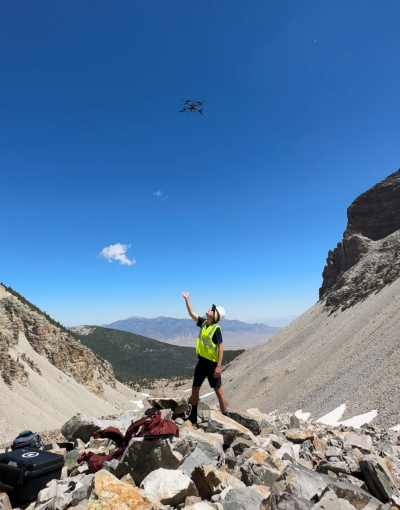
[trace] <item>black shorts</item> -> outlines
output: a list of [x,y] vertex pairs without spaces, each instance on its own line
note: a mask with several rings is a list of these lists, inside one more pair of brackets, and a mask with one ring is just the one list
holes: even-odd
[[217,378],[214,377],[214,371],[218,363],[199,356],[199,360],[195,368],[193,386],[197,387],[201,387],[206,377],[207,377],[209,384],[211,388],[216,389],[220,388],[222,385],[221,375]]

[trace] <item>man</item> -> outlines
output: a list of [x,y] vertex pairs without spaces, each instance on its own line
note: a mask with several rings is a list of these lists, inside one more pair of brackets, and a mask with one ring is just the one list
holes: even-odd
[[197,410],[200,388],[206,377],[207,377],[210,387],[214,389],[217,396],[222,414],[227,416],[227,406],[225,397],[222,389],[221,370],[223,355],[223,345],[221,329],[217,322],[225,318],[225,310],[221,307],[212,306],[206,314],[206,319],[202,318],[195,314],[189,300],[189,292],[182,292],[190,316],[197,324],[200,329],[200,332],[197,340],[196,351],[198,355],[198,363],[195,369],[191,399],[192,410],[189,419],[193,424],[197,424]]

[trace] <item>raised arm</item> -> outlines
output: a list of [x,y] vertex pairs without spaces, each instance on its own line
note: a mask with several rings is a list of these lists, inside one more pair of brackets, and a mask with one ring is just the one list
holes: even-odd
[[199,318],[197,314],[194,313],[193,309],[189,300],[189,292],[182,292],[182,294],[185,300],[188,312],[191,318],[197,323]]

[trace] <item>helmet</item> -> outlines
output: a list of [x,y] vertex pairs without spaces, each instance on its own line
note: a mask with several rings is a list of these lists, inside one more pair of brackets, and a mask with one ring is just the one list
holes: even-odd
[[222,321],[225,318],[226,314],[225,310],[223,307],[219,306],[216,307],[216,312],[218,312],[214,315],[216,316],[215,318],[216,322]]

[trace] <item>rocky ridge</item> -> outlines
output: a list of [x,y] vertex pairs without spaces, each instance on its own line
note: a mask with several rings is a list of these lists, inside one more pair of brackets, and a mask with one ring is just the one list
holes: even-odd
[[[230,411],[227,417],[203,403],[200,410],[197,428],[184,419],[184,414],[176,415],[185,401],[171,397],[152,401],[153,405],[160,409],[165,419],[175,420],[179,427],[179,438],[147,440],[133,437],[120,460],[105,461],[103,469],[92,475],[86,462],[77,463],[83,453],[112,453],[117,445],[109,439],[94,439],[92,435],[94,431],[107,427],[111,423],[81,415],[73,416],[61,429],[73,448],[69,451],[54,444],[46,444],[45,448],[64,456],[65,462],[61,480],[52,480],[39,494],[37,500],[23,506],[24,509],[71,510],[157,510],[400,510],[400,432],[366,426],[356,430],[351,427],[331,427],[321,423],[304,421],[289,413],[267,415],[254,408],[246,411]],[[141,414],[137,413],[114,418],[114,422],[122,431]],[[7,495],[0,495],[0,500],[7,502]]]
[[342,239],[335,249],[329,251],[326,265],[323,272],[323,282],[319,292],[320,299],[324,299],[327,307],[334,311],[340,307],[344,309],[359,302],[372,293],[380,291],[383,287],[395,281],[400,275],[400,169],[356,198],[347,211],[348,223]]
[[89,349],[83,346],[80,341],[70,334],[53,325],[44,315],[34,311],[0,285],[0,375],[6,384],[11,387],[14,381],[24,385],[28,384],[30,369],[41,375],[39,367],[24,353],[20,356],[13,354],[12,350],[19,344],[22,334],[35,351],[64,373],[71,377],[97,395],[102,395],[104,391],[103,383],[115,389],[116,383],[112,368],[110,363],[96,355]]

